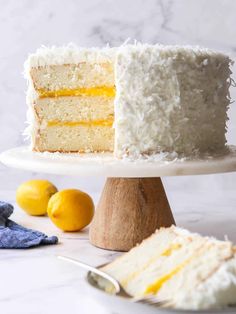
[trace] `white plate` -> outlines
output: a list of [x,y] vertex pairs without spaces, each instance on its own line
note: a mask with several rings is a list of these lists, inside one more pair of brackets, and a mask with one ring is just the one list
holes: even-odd
[[66,175],[95,176],[120,177],[157,177],[168,176],[191,175],[207,174],[236,171],[236,147],[231,145],[230,151],[227,155],[215,157],[207,157],[200,159],[185,160],[181,159],[175,159],[171,161],[164,159],[162,154],[156,155],[156,159],[141,160],[137,161],[121,160],[114,158],[112,154],[107,153],[93,154],[85,154],[39,153],[33,152],[27,147],[18,147],[1,153],[0,158],[1,162],[8,166],[26,170],[48,173]]
[[[91,288],[90,290],[91,294],[95,297],[97,301],[109,308],[113,313],[132,314],[156,314],[154,313],[173,314],[203,314],[236,314],[236,307],[229,308],[216,310],[203,310],[199,311],[187,310],[177,310],[158,307],[140,303],[134,303],[123,297],[111,295],[105,292],[98,287],[94,281],[90,280],[89,273],[87,273],[86,281]],[[99,268],[106,265],[101,265]]]

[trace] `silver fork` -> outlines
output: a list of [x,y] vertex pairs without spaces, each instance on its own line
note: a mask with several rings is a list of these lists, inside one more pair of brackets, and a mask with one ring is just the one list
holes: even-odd
[[87,277],[90,283],[91,283],[97,287],[98,287],[98,285],[95,279],[95,275],[100,277],[104,280],[105,280],[113,287],[112,292],[112,294],[126,298],[133,302],[140,302],[159,307],[163,307],[163,308],[172,306],[172,302],[169,300],[162,300],[151,294],[144,297],[140,297],[136,298],[127,293],[115,278],[104,272],[99,269],[89,265],[76,259],[64,256],[56,256],[60,259],[74,264],[88,271]]

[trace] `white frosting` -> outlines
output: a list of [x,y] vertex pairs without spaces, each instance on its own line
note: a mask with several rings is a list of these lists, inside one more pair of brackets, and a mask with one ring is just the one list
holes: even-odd
[[38,49],[34,54],[30,54],[28,58],[25,63],[25,70],[27,73],[29,68],[43,66],[52,65],[75,64],[82,62],[91,62],[95,63],[100,62],[114,62],[115,55],[116,51],[116,48],[110,48],[109,46],[102,48],[85,48],[79,47],[73,44],[68,44],[70,45],[59,47],[54,46],[50,47],[42,47]]
[[180,291],[174,299],[175,307],[183,309],[194,309],[192,310],[207,309],[214,308],[215,309],[224,307],[228,305],[236,305],[236,258],[233,259],[231,259],[225,263],[207,280],[191,291],[189,291],[186,295],[186,291]]
[[38,125],[37,119],[36,119],[34,110],[33,105],[34,107],[34,101],[38,96],[38,95],[34,88],[32,79],[29,71],[25,71],[25,78],[26,76],[28,86],[26,94],[26,102],[28,106],[26,117],[26,122],[27,126],[24,131],[23,135],[25,139],[26,140],[30,139],[31,147],[32,148],[33,148],[35,140],[36,140]]
[[171,152],[175,151],[180,154],[191,155],[200,152],[214,152],[224,149],[226,141],[225,137],[227,116],[226,112],[230,102],[228,89],[230,84],[230,59],[223,54],[196,47],[162,46],[139,45],[127,45],[120,48],[117,53],[117,57],[115,66],[116,86],[117,91],[115,101],[115,153],[117,157],[131,156],[135,159],[142,154],[166,151]]

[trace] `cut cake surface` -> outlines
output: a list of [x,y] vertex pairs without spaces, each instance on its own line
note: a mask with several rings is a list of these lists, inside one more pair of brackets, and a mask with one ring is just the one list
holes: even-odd
[[98,49],[81,49],[73,47],[61,48],[42,49],[30,56],[26,64],[26,72],[29,82],[28,99],[33,149],[37,151],[64,152],[86,152],[113,151],[114,147],[114,130],[112,127],[114,119],[114,95],[115,95],[113,58],[114,50],[110,48]]

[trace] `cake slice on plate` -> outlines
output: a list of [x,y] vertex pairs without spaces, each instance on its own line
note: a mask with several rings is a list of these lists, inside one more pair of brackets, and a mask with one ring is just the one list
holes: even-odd
[[[220,241],[213,238],[203,237],[198,234],[191,233],[186,230],[173,226],[169,228],[162,228],[150,237],[127,253],[118,258],[113,262],[102,268],[103,271],[111,275],[118,280],[124,289],[131,295],[135,297],[140,297],[150,295],[148,294],[156,295],[158,299],[168,300],[172,303],[174,308],[185,309],[199,309],[220,308],[229,305],[236,304],[236,249],[230,241]],[[100,286],[109,291],[109,288],[104,281],[97,279]]]

